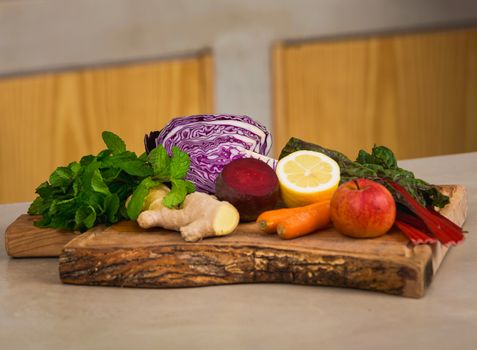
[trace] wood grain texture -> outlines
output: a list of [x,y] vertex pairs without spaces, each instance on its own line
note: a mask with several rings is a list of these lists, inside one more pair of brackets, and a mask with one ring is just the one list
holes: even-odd
[[275,155],[290,137],[294,136],[341,151],[354,159],[361,148],[369,149],[375,144],[384,144],[394,150],[399,159],[473,151],[477,150],[477,39],[477,28],[411,34],[402,34],[356,39],[330,40],[295,44],[277,45],[274,54],[274,78],[275,82],[274,115]]
[[[275,282],[357,288],[411,297],[422,297],[447,251],[440,244],[412,246],[404,235],[395,230],[381,237],[373,239],[355,239],[343,236],[331,228],[293,240],[285,241],[274,235],[261,234],[256,224],[241,224],[233,234],[225,237],[206,239],[197,243],[185,243],[177,233],[161,229],[141,230],[134,221],[117,224],[105,229],[92,230],[74,239],[65,246],[60,257],[60,278],[64,283],[108,286],[160,288],[167,287],[187,287],[239,283]],[[459,203],[452,200],[447,213],[465,210]],[[457,214],[465,218],[466,212]]]
[[143,153],[143,135],[152,130],[160,130],[172,117],[201,113],[213,112],[212,59],[210,53],[196,57],[89,69],[0,79],[0,113],[1,117],[0,138],[0,203],[33,200],[35,188],[46,179],[57,166],[65,165],[87,154],[95,153],[104,148],[101,137],[102,130],[110,130],[120,135],[132,151]]
[[131,221],[104,230],[89,232],[66,245],[60,258],[60,278],[64,283],[129,287],[186,287],[238,283],[276,282],[347,287],[366,289],[407,296],[421,297],[432,278],[431,251],[430,246],[406,247],[407,239],[397,232],[366,242],[343,237],[334,231],[329,230],[290,241],[284,241],[274,235],[260,235],[255,224],[242,224],[234,234],[226,237],[209,239],[193,244],[186,243],[175,233],[162,230],[142,231]]
[[65,245],[78,235],[73,232],[47,228],[42,229],[33,225],[34,221],[39,219],[39,217],[25,214],[17,218],[5,231],[5,248],[8,255],[12,257],[57,257]]

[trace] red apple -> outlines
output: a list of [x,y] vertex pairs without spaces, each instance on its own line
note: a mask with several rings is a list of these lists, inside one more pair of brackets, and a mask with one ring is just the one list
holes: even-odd
[[362,238],[369,238],[381,236],[387,232],[392,226],[395,220],[396,214],[396,207],[395,202],[390,192],[382,185],[376,182],[362,178],[343,183],[335,192],[330,202],[331,219],[336,229],[343,234],[353,237]]

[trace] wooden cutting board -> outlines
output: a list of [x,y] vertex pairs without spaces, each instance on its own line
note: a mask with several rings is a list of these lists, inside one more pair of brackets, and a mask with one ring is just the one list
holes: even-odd
[[5,247],[8,255],[12,257],[24,258],[27,257],[59,257],[64,246],[74,238],[80,235],[70,231],[66,231],[49,228],[39,228],[34,225],[34,221],[38,220],[39,216],[32,216],[27,214],[23,214],[16,219],[13,223],[8,226],[5,232]]
[[[241,224],[233,234],[225,237],[206,239],[197,243],[185,243],[178,233],[160,229],[142,230],[135,223],[125,221],[109,227],[97,227],[81,235],[59,232],[57,242],[53,238],[55,230],[43,230],[34,242],[40,242],[40,236],[44,235],[44,244],[49,239],[56,249],[65,241],[73,238],[62,250],[59,267],[61,280],[65,283],[92,285],[159,288],[168,287],[188,287],[237,283],[276,282],[358,288],[411,297],[423,297],[448,249],[439,244],[414,246],[397,230],[375,239],[354,239],[343,236],[332,228],[290,241],[285,241],[274,235],[261,234],[256,224]],[[11,250],[17,251],[22,238],[25,252],[25,244],[31,241],[37,229],[32,226],[32,217],[22,216],[7,230],[6,241]],[[459,225],[463,224],[467,210],[465,190],[462,186],[445,186],[442,190],[451,196],[451,204],[443,210],[444,214]],[[41,244],[36,244],[37,253]]]

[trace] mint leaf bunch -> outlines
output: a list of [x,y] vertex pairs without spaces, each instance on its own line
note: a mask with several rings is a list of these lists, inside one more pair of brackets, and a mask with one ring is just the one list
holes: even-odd
[[147,161],[152,167],[153,174],[143,179],[135,190],[127,207],[127,211],[128,217],[132,220],[136,220],[140,213],[143,207],[145,199],[150,189],[157,186],[162,183],[166,183],[170,185],[171,190],[164,198],[162,202],[166,207],[171,208],[178,207],[184,200],[186,195],[195,191],[195,186],[192,182],[183,179],[187,174],[190,164],[190,160],[188,154],[175,147],[172,148],[172,156],[170,157],[163,146],[159,145],[150,152],[147,156]]
[[[32,215],[42,215],[41,219],[34,224],[39,227],[49,227],[68,230],[78,230],[82,232],[99,224],[109,225],[124,219],[136,219],[141,210],[149,189],[163,183],[167,183],[171,186],[171,190],[162,203],[170,208],[181,205],[187,194],[195,191],[195,186],[190,182],[183,179],[187,174],[189,166],[189,158],[187,154],[175,148],[171,158],[161,145],[157,151],[149,154],[144,153],[138,157],[135,153],[127,150],[124,142],[120,137],[109,131],[104,131],[101,136],[107,147],[95,156],[89,155],[82,157],[79,162],[73,162],[64,167],[59,167],[50,175],[49,179],[38,186],[36,190],[38,196],[29,207],[28,213]],[[130,194],[132,197],[126,210],[125,203]]]

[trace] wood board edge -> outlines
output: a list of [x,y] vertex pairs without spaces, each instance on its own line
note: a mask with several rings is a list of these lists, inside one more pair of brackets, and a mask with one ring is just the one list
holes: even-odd
[[9,225],[5,231],[5,249],[8,255],[15,258],[40,257],[59,257],[64,246],[73,239],[79,235],[70,231],[47,228],[39,228],[34,226],[34,222],[40,218],[26,214],[22,214],[13,222]]
[[432,260],[432,252],[429,246],[422,246],[407,257],[399,257],[393,256],[383,260],[371,255],[365,256],[358,254],[341,254],[324,250],[302,251],[295,249],[283,249],[248,246],[190,245],[186,243],[179,245],[116,249],[108,248],[88,248],[67,244],[60,257],[59,271],[61,282],[68,284],[153,288],[194,287],[227,284],[250,283],[288,283],[305,285],[356,288],[415,298],[423,297],[433,277]]

